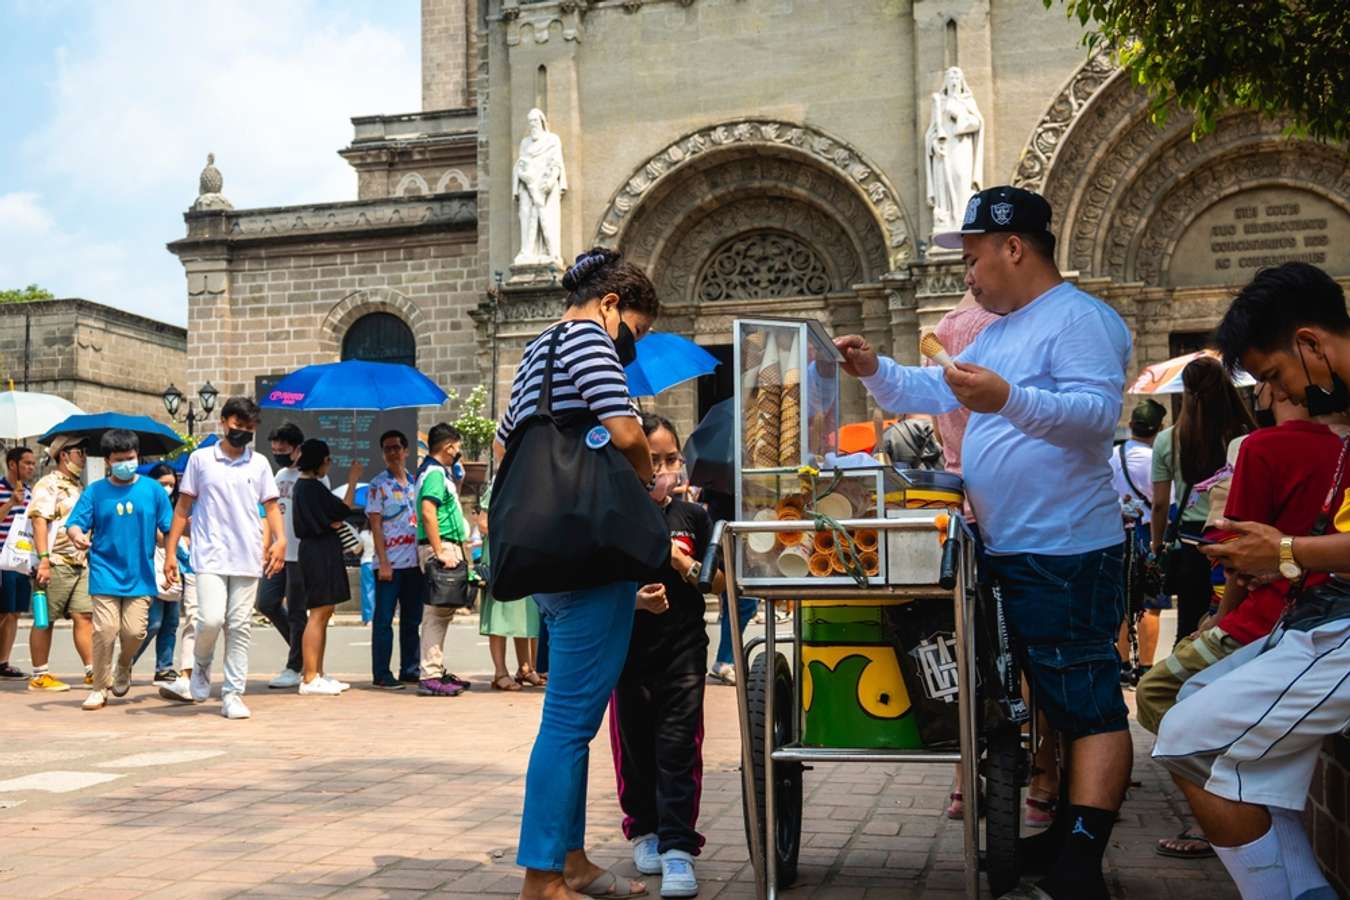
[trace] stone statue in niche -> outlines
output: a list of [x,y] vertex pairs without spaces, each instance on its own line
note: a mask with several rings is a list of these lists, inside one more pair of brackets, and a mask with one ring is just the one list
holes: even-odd
[[933,233],[959,230],[968,198],[982,188],[982,169],[984,121],[960,67],[946,69],[942,89],[932,95],[931,120],[925,136],[927,187],[927,201],[933,212]]
[[561,199],[567,188],[567,184],[561,142],[557,135],[548,130],[546,117],[540,109],[531,109],[527,116],[529,134],[520,143],[519,156],[512,173],[512,192],[517,204],[520,221],[521,247],[513,263],[523,266],[552,264],[561,261]]

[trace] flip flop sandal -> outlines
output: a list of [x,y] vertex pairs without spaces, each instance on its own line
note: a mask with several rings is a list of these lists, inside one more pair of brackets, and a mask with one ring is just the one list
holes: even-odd
[[519,691],[523,688],[508,675],[503,675],[492,682],[490,687],[494,690],[503,691]]
[[[613,871],[606,869],[589,884],[579,889],[579,893],[595,898],[603,898],[603,900],[625,900],[636,897],[644,896],[648,893],[645,884],[637,892],[631,889],[633,882],[626,878],[622,878]],[[619,892],[621,881],[625,888],[624,892]]]
[[[1162,839],[1158,841],[1155,849],[1157,854],[1164,857],[1183,859],[1201,859],[1213,857],[1216,855],[1210,844],[1203,836],[1190,833],[1184,830],[1174,838]],[[1182,841],[1203,844],[1203,849],[1191,850],[1176,849],[1166,845],[1177,841]]]

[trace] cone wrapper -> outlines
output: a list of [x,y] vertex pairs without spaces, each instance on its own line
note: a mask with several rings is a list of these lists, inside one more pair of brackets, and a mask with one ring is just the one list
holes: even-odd
[[945,349],[935,334],[927,332],[920,341],[920,353],[945,368],[951,368],[955,366],[955,362]]

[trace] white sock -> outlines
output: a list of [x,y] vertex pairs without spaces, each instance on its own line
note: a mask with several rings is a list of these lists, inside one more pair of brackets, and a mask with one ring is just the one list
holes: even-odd
[[92,675],[93,669],[92,665],[85,665],[84,668],[85,675],[88,676]]
[[1244,900],[1292,900],[1281,856],[1281,843],[1273,825],[1264,835],[1251,843],[1235,847],[1223,847],[1212,845],[1218,857],[1228,871]]
[[1319,866],[1300,816],[1290,810],[1270,806],[1273,827],[1279,838],[1290,895],[1295,898],[1311,890],[1330,886]]

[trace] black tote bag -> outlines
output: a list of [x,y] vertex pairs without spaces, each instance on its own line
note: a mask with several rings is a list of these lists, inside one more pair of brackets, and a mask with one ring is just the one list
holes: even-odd
[[537,411],[516,425],[494,483],[488,521],[493,550],[489,589],[496,600],[515,600],[537,593],[554,593],[585,589],[622,581],[655,582],[670,559],[670,537],[663,515],[648,495],[628,460],[608,439],[608,433],[593,414],[584,410],[555,413],[552,408],[553,368],[563,326],[558,326],[550,337]]

